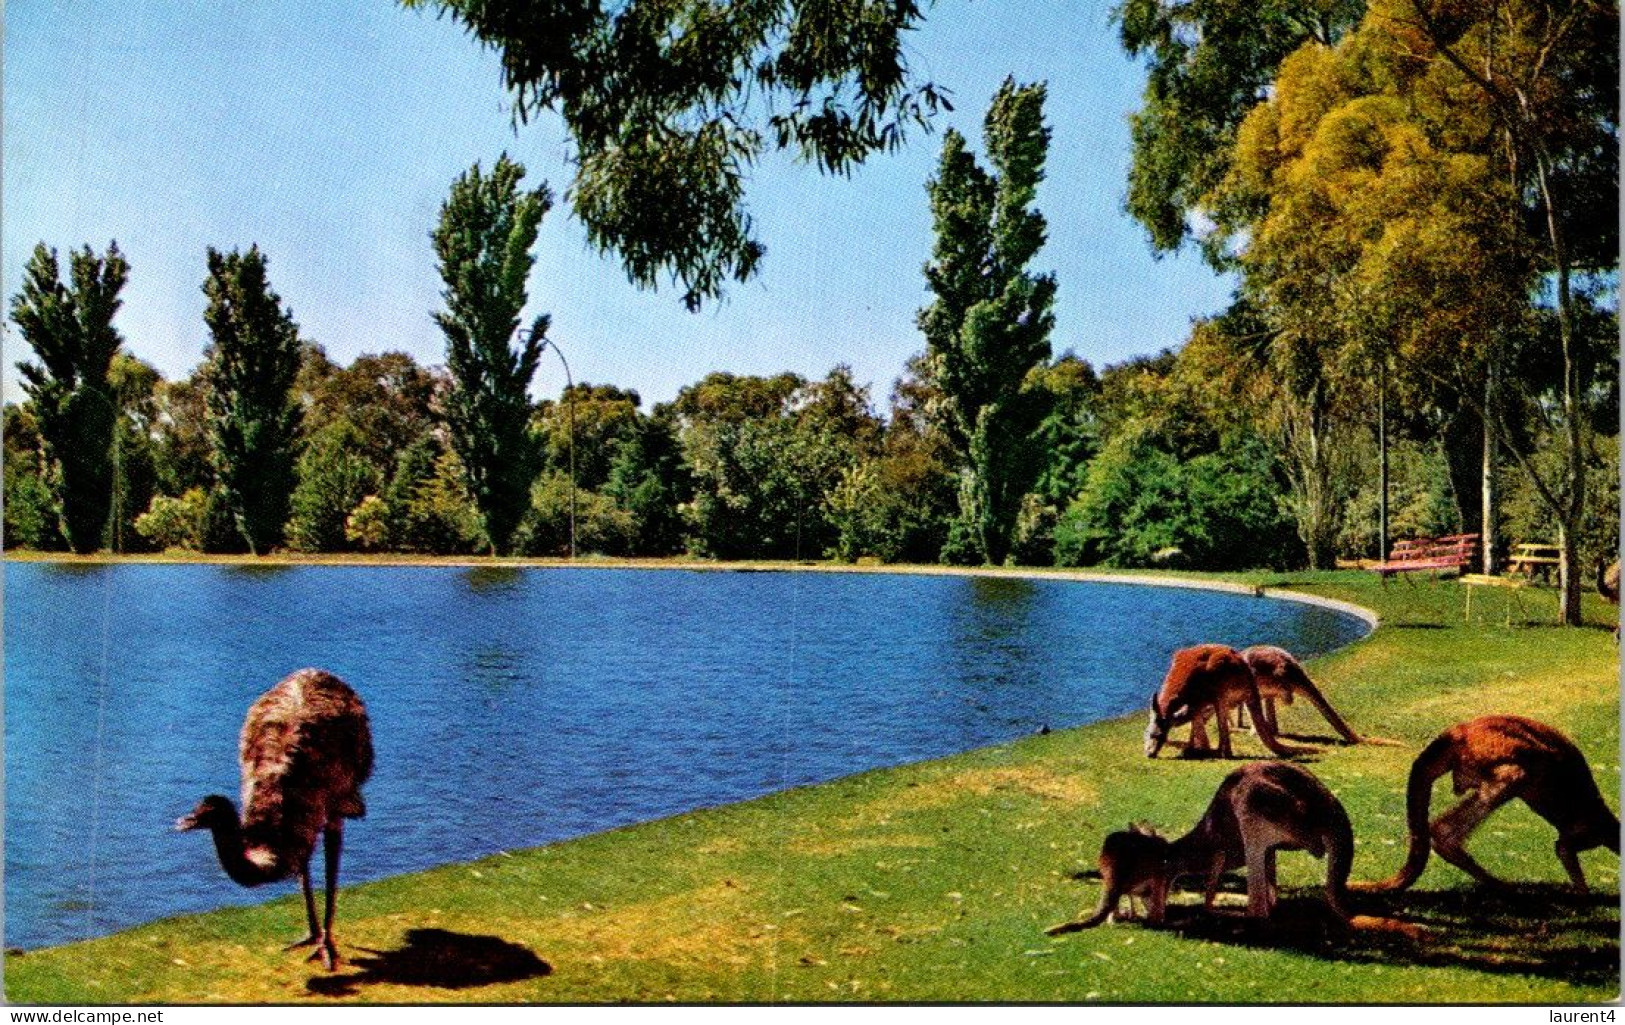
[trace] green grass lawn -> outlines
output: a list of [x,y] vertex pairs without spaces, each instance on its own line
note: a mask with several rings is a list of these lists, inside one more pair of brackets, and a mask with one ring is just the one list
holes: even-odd
[[[1550,827],[1517,802],[1488,819],[1469,847],[1496,874],[1526,882],[1511,894],[1486,893],[1437,857],[1407,895],[1355,898],[1356,912],[1396,916],[1427,929],[1423,939],[1385,931],[1337,935],[1318,913],[1323,864],[1304,854],[1282,854],[1283,901],[1272,929],[1246,929],[1237,916],[1198,916],[1199,894],[1179,893],[1168,930],[1124,923],[1051,939],[1042,930],[1096,904],[1100,884],[1088,877],[1104,833],[1144,819],[1175,836],[1197,821],[1231,763],[1143,758],[1139,717],[1029,738],[931,762],[870,773],[553,845],[348,888],[340,894],[337,935],[345,962],[331,975],[281,946],[304,932],[295,887],[268,904],[167,920],[92,941],[5,957],[6,998],[19,1003],[264,1002],[1064,1001],[1141,1002],[1588,1002],[1619,994],[1618,860],[1605,850],[1583,856],[1594,898],[1567,894]],[[1356,729],[1404,746],[1329,747],[1306,762],[1344,802],[1356,831],[1355,879],[1387,877],[1404,855],[1403,786],[1412,757],[1441,728],[1489,711],[1524,714],[1558,726],[1579,743],[1611,805],[1619,791],[1619,665],[1612,608],[1589,596],[1587,628],[1556,629],[1552,592],[1527,593],[1516,625],[1504,627],[1503,594],[1473,603],[1489,620],[1464,624],[1459,585],[1421,581],[1380,586],[1366,573],[1231,578],[1350,601],[1379,611],[1386,624],[1370,637],[1311,664],[1313,676]],[[1302,703],[1281,712],[1287,732],[1325,736],[1330,730]],[[350,833],[354,845],[389,823],[368,819]],[[1221,899],[1231,912],[1244,902],[1238,880]],[[1239,752],[1264,754],[1255,737],[1241,735]],[[1435,814],[1450,797],[1443,783],[1435,790]],[[198,872],[219,871],[201,851]]]

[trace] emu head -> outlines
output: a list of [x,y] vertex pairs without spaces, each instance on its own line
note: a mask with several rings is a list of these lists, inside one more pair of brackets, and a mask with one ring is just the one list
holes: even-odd
[[173,827],[177,831],[190,831],[202,829],[212,830],[217,826],[235,826],[238,822],[238,816],[235,808],[229,799],[220,795],[210,795],[202,800],[192,812],[178,819]]

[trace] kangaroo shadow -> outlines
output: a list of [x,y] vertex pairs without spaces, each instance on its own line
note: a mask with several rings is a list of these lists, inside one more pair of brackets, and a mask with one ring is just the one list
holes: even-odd
[[494,936],[460,934],[436,928],[408,930],[404,947],[388,951],[365,950],[368,956],[358,956],[348,963],[359,970],[348,974],[313,977],[307,983],[307,990],[325,996],[340,997],[357,995],[363,986],[385,983],[456,990],[547,976],[553,968],[527,949]]
[[1170,907],[1167,927],[1186,937],[1244,946],[1289,949],[1332,961],[1400,967],[1452,967],[1494,974],[1530,975],[1597,987],[1619,981],[1619,897],[1615,894],[1578,894],[1556,884],[1528,884],[1499,890],[1481,888],[1352,895],[1351,910],[1357,917],[1353,927],[1339,919],[1316,893],[1282,897],[1269,921],[1250,920],[1238,912],[1203,914],[1199,907]]

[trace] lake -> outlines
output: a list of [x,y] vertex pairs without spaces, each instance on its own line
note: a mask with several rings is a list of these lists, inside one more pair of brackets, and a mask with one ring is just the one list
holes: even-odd
[[223,876],[206,835],[172,833],[172,823],[207,793],[238,794],[237,737],[249,704],[292,669],[323,666],[354,685],[368,704],[378,754],[366,819],[348,824],[341,881],[350,883],[549,842],[866,770],[960,752],[1029,734],[1141,711],[1175,648],[1199,642],[1276,643],[1307,657],[1363,636],[1366,624],[1343,613],[1293,602],[1187,589],[980,577],[659,570],[5,564],[5,944],[26,949],[102,934],[156,918],[297,892],[292,882],[244,891]]

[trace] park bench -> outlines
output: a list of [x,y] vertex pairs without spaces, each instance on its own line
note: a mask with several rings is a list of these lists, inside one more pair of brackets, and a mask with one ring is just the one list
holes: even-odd
[[1521,573],[1532,582],[1536,573],[1540,574],[1543,582],[1549,582],[1551,571],[1560,564],[1560,549],[1554,545],[1539,543],[1518,544],[1508,562],[1510,571]]
[[1423,572],[1432,572],[1436,578],[1442,572],[1464,572],[1471,563],[1476,552],[1477,535],[1454,535],[1440,538],[1419,537],[1396,542],[1387,560],[1368,567],[1378,574],[1385,584],[1391,575]]

